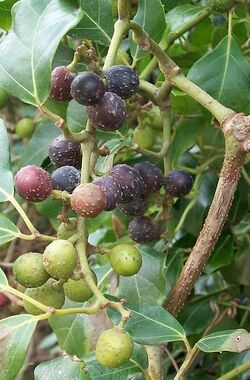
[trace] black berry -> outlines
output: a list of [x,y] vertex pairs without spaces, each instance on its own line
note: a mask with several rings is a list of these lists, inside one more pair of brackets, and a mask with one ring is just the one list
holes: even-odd
[[103,97],[99,104],[94,106],[87,106],[87,113],[91,123],[92,123],[95,128],[100,129],[106,131],[111,131],[119,129],[122,125],[125,120],[126,115],[125,112],[125,106],[123,100],[119,96],[115,94],[110,92],[106,92]]
[[163,184],[164,178],[162,173],[160,169],[155,165],[147,161],[134,165],[134,168],[139,172],[143,179],[143,188],[142,192],[144,195],[152,193],[160,189],[160,188]]
[[50,143],[49,148],[49,157],[51,161],[56,167],[60,167],[68,165],[73,166],[78,169],[81,167],[81,147],[79,142],[73,142],[67,139],[62,135],[60,135],[60,136],[56,138]]
[[75,188],[80,184],[80,174],[78,170],[75,167],[71,166],[62,166],[54,171],[51,175],[52,184],[52,188],[56,190],[67,191],[67,192],[72,193]]
[[35,202],[39,202],[44,200],[50,195],[52,188],[51,178],[48,173],[43,169],[37,166],[33,165],[29,165],[20,169],[17,173],[15,179],[15,185],[17,193],[24,199],[28,201]]
[[70,87],[73,80],[76,76],[77,74],[74,72],[68,70],[66,66],[58,66],[52,71],[51,76],[51,85],[50,98],[56,101],[68,101],[72,99],[70,92]]
[[155,224],[153,222],[151,218],[144,216],[138,216],[133,219],[129,224],[128,229],[129,236],[130,236],[132,240],[138,243],[145,243],[150,242],[159,238],[160,236],[160,232],[159,227]]
[[136,199],[135,201],[128,203],[119,205],[119,210],[120,208],[121,212],[128,216],[139,216],[143,215],[146,211],[147,209],[147,205],[143,197],[139,199]]
[[177,197],[179,197],[187,195],[190,191],[192,187],[193,183],[193,181],[192,176],[188,173],[184,171],[180,170],[173,170],[165,177],[164,181],[164,185],[166,192],[172,196]]
[[120,203],[127,203],[135,200],[140,198],[142,192],[143,184],[143,180],[140,174],[136,169],[125,164],[118,164],[120,165],[115,165],[111,171],[111,176],[115,178],[119,183],[122,191]]
[[77,186],[72,194],[71,199],[71,206],[73,210],[78,214],[84,217],[88,218],[92,218],[100,214],[105,208],[106,204],[106,200],[104,192],[96,185],[92,183],[84,184]]
[[107,90],[115,93],[121,97],[121,98],[126,99],[132,96],[136,91],[138,87],[139,83],[139,79],[136,73],[130,68],[126,66],[121,65],[113,66],[106,70],[105,75],[107,82]]
[[121,188],[118,182],[114,177],[110,176],[105,176],[97,178],[92,182],[96,185],[104,192],[106,200],[106,205],[105,210],[109,211],[114,209],[115,208],[116,208],[120,201],[122,195]]
[[71,85],[71,96],[79,103],[86,106],[94,105],[99,103],[103,96],[105,92],[105,87],[103,82],[98,75],[93,72],[87,72],[79,74],[75,77]]

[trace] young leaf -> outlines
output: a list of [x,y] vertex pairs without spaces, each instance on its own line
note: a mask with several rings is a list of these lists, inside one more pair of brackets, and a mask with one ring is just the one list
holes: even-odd
[[[6,127],[2,119],[0,119],[0,185],[3,190],[9,194],[13,194],[14,190],[13,181],[13,177],[11,169],[11,164],[9,146],[8,134],[7,133]],[[7,199],[6,195],[1,192],[0,193],[0,202],[3,202],[7,200]]]
[[2,269],[0,267],[0,290],[1,288],[1,284],[4,285],[8,285],[8,281],[6,276]]
[[245,351],[250,349],[250,333],[243,329],[239,329],[235,330],[229,330],[217,332],[204,337],[197,342],[196,344],[201,351],[206,352],[221,352],[225,351],[236,352],[240,352]]
[[20,231],[12,221],[2,214],[0,212],[0,246],[14,239],[19,235]]
[[0,376],[1,380],[11,380],[15,379],[24,362],[26,353],[31,339],[37,323],[37,319],[29,315],[23,314],[24,315],[12,316],[7,318],[0,321]]
[[12,29],[0,45],[0,86],[4,88],[9,92],[23,101],[31,104],[44,103],[47,98],[49,93],[51,64],[53,57],[61,39],[67,31],[78,23],[82,14],[75,1],[43,0],[38,1],[26,0],[22,0],[13,7],[13,22]]

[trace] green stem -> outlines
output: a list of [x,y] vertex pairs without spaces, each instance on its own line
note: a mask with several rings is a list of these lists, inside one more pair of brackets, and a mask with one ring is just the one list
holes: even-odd
[[216,379],[219,380],[228,380],[233,379],[237,376],[249,369],[250,369],[250,360],[247,361],[239,366],[235,368],[218,378]]
[[162,356],[162,350],[160,346],[145,346],[148,358],[148,370],[147,368],[148,375],[151,380],[162,380],[163,378]]
[[189,352],[184,361],[182,365],[174,378],[174,380],[181,380],[185,374],[188,370],[193,360],[193,358],[196,354],[198,350],[197,346],[194,346]]
[[4,285],[0,284],[0,289],[1,289],[15,295],[16,296],[28,302],[37,307],[41,310],[45,312],[48,312],[48,307],[32,298],[21,292],[13,288],[8,285]]
[[163,122],[163,138],[165,153],[163,157],[164,171],[164,175],[168,175],[167,174],[171,169],[171,161],[168,153],[171,142],[171,132],[172,132],[170,116],[170,109],[168,108],[169,109],[161,110],[161,114]]

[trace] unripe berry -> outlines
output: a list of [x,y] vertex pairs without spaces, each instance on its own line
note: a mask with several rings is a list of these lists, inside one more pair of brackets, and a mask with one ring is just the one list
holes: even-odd
[[106,200],[104,192],[96,185],[92,183],[84,184],[77,186],[72,194],[71,199],[71,206],[73,210],[78,214],[84,217],[89,218],[93,218],[99,214],[105,209],[106,205]]
[[81,167],[81,146],[79,142],[74,142],[67,139],[62,135],[56,138],[50,143],[49,148],[49,157],[51,161],[57,168],[60,167],[70,165],[68,166],[73,166],[78,169]]
[[[90,299],[93,295],[93,292],[83,278],[82,278],[78,280],[69,279],[63,286],[64,286],[65,295],[71,300],[77,302],[85,302]],[[94,283],[97,283],[97,279],[95,274],[92,271]]]
[[122,193],[121,190],[120,186],[117,180],[111,176],[105,176],[97,178],[92,182],[96,185],[104,192],[106,200],[106,205],[105,210],[109,211],[112,210],[117,207],[118,203],[120,202]]
[[192,176],[188,173],[184,171],[180,170],[173,170],[165,177],[164,182],[164,186],[167,193],[174,197],[179,197],[187,195],[190,191],[192,187],[193,183],[193,181]]
[[158,106],[153,105],[149,112],[148,111],[148,115],[150,122],[155,129],[162,130],[163,128],[163,120],[161,115],[160,110]]
[[151,218],[143,216],[138,216],[140,217],[136,217],[129,223],[128,230],[129,236],[130,236],[132,240],[140,244],[150,242],[159,238],[160,236],[160,232],[159,227],[155,224],[153,222]]
[[127,203],[135,200],[140,198],[142,192],[143,184],[143,180],[139,172],[135,169],[125,164],[119,164],[115,165],[111,171],[111,176],[115,178],[120,185],[122,193],[120,203]]
[[[47,306],[49,306],[60,310],[64,303],[65,299],[65,295],[62,287],[56,286],[56,281],[50,278],[46,283],[39,287],[26,289],[25,294],[30,297]],[[25,310],[30,314],[34,315],[38,315],[44,313],[44,312],[26,300],[24,300],[23,303]]]
[[18,257],[14,264],[13,271],[16,281],[26,288],[34,288],[42,285],[49,279],[49,275],[44,268],[43,263],[43,256],[39,253],[34,252],[30,252],[22,255]]
[[139,145],[140,148],[144,149],[148,149],[152,148],[156,140],[156,133],[152,128],[148,126],[143,127],[137,126],[139,127],[136,127],[133,133],[133,139],[135,143]]
[[209,4],[215,12],[220,12],[222,13],[227,12],[231,10],[235,4],[235,0],[210,0],[210,4]]
[[31,137],[35,129],[35,124],[32,119],[28,118],[23,118],[17,123],[16,128],[16,134],[22,138],[27,138]]
[[106,70],[105,75],[107,82],[107,90],[111,92],[115,93],[121,97],[121,98],[126,99],[132,96],[136,91],[139,85],[139,79],[136,73],[129,67],[121,65],[113,66]]
[[88,106],[94,105],[99,103],[103,96],[105,92],[105,87],[103,82],[98,75],[93,72],[85,72],[76,76],[73,81],[71,85],[71,96],[79,103],[83,105]]
[[142,193],[145,195],[152,193],[160,189],[161,186],[163,185],[164,177],[161,170],[155,165],[147,161],[145,161],[134,165],[134,167],[140,174],[143,180],[143,186]]
[[53,277],[59,279],[66,279],[70,277],[74,270],[77,264],[77,253],[74,245],[70,242],[62,239],[58,239],[50,243],[46,248],[43,255],[43,263],[44,267],[49,274]]
[[15,184],[16,190],[20,197],[28,201],[35,202],[39,202],[45,200],[50,194],[52,190],[52,185],[50,177],[48,173],[43,169],[37,166],[33,165],[27,165],[18,171],[15,177]]
[[0,88],[0,109],[1,109],[7,105],[8,99],[9,97],[7,92],[2,88]]
[[89,106],[86,108],[89,119],[93,126],[98,129],[106,131],[113,131],[119,129],[122,125],[125,120],[126,115],[125,112],[125,106],[123,100],[119,96],[115,94],[110,92],[106,92],[100,102],[100,103],[94,106]]
[[71,166],[63,166],[59,168],[52,172],[51,177],[52,185],[52,189],[56,190],[67,191],[68,193],[72,193],[75,188],[80,184],[80,174],[78,170],[75,167]]
[[68,101],[72,99],[72,97],[70,93],[70,87],[73,80],[76,76],[77,74],[74,72],[68,70],[66,66],[59,66],[55,68],[54,69],[51,74],[51,88],[50,95],[51,99],[55,100],[56,101]]
[[113,247],[109,255],[109,260],[112,267],[119,275],[126,276],[131,276],[135,274],[140,270],[142,263],[142,258],[140,253],[137,248],[130,244],[120,244],[114,247]]
[[96,346],[96,359],[104,366],[110,368],[115,368],[119,367],[129,360],[132,354],[133,350],[133,341],[130,335],[123,329],[117,327],[113,327],[115,328],[105,330],[99,337]]
[[70,238],[75,232],[76,234],[77,224],[77,219],[75,218],[68,218],[70,219],[66,222],[62,222],[59,226],[57,230],[57,238],[66,240]]
[[147,204],[144,199],[144,198],[141,197],[141,198],[135,200],[129,203],[121,204],[118,206],[121,212],[128,216],[140,216],[144,214],[146,212],[147,208]]

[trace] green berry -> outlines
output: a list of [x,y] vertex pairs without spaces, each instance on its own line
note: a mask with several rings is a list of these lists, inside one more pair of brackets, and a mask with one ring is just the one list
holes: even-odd
[[27,138],[31,137],[35,129],[35,124],[32,119],[28,118],[23,118],[17,123],[16,128],[16,133],[19,137],[23,138]]
[[0,88],[0,109],[6,106],[8,99],[8,93],[2,88]]
[[22,285],[27,288],[35,288],[44,284],[48,280],[50,276],[45,270],[43,266],[43,258],[41,254],[33,252],[29,252],[19,256],[15,262],[13,269],[14,274],[16,281]]
[[156,135],[154,129],[148,126],[143,127],[139,126],[135,128],[133,135],[134,142],[139,145],[139,147],[144,149],[148,149],[152,148],[154,144],[156,139]]
[[211,0],[210,3],[210,5],[215,12],[225,13],[226,12],[230,11],[235,4],[235,0]]
[[46,270],[52,277],[59,279],[66,279],[70,277],[74,270],[77,264],[77,255],[76,250],[72,243],[66,240],[58,239],[49,244],[46,248],[43,255],[43,263]]
[[77,223],[77,219],[75,218],[69,218],[69,219],[66,223],[62,222],[59,226],[57,231],[57,235],[58,239],[61,239],[66,240],[73,236],[76,231]]
[[110,368],[115,368],[119,367],[129,360],[132,354],[133,350],[133,341],[130,335],[123,329],[117,327],[113,327],[115,328],[105,330],[99,337],[97,342],[96,349],[96,359],[104,366]]
[[134,246],[130,244],[120,244],[114,247],[113,247],[110,253],[109,257],[110,263],[112,267],[119,275],[126,276],[131,276],[137,273],[141,267],[142,263],[142,258],[140,253],[138,249]]
[[[64,288],[65,294],[70,300],[78,302],[84,302],[88,300],[93,296],[93,292],[92,291],[83,278],[82,278],[78,280],[74,280],[70,279],[64,284]],[[95,282],[96,283],[97,283],[97,279],[95,274],[93,272],[93,278]]]
[[[27,288],[24,294],[47,306],[49,306],[60,310],[64,303],[65,299],[64,291],[62,287],[54,286],[56,285],[56,281],[50,278],[46,283],[39,287],[35,288]],[[44,313],[43,311],[26,300],[23,301],[25,310],[30,314],[34,315],[38,315]]]
[[150,122],[155,129],[162,130],[163,128],[163,120],[160,111],[159,107],[153,105],[148,114],[148,115]]

